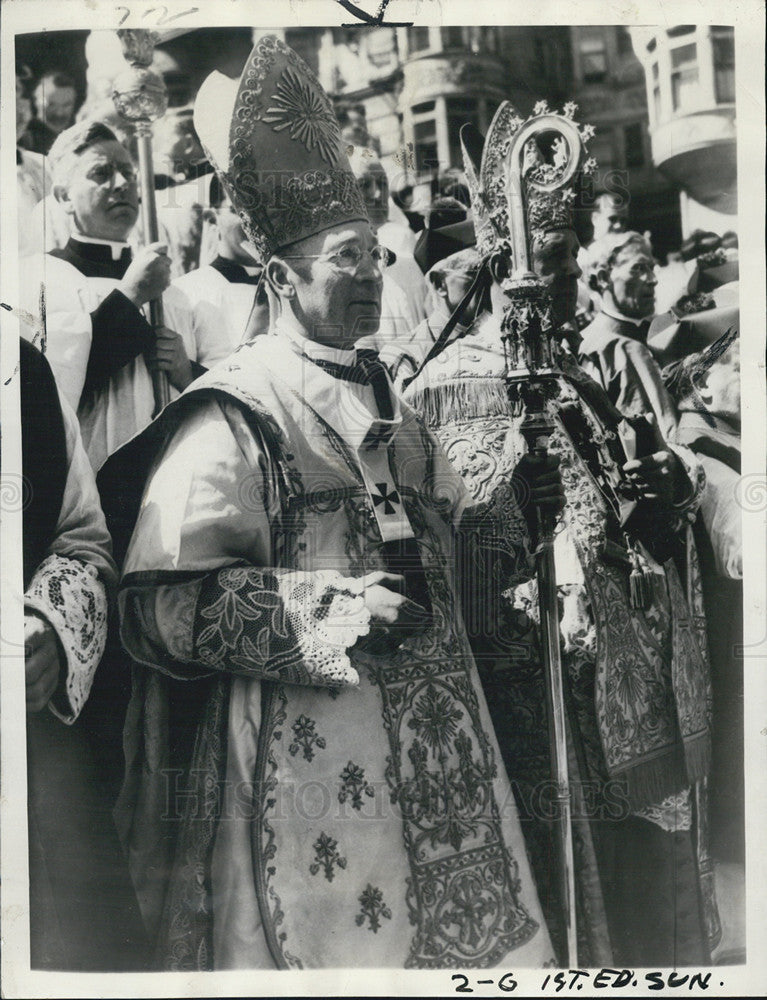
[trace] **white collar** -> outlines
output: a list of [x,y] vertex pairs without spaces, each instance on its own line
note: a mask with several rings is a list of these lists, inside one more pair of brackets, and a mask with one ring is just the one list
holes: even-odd
[[633,325],[640,328],[644,323],[651,321],[655,315],[654,310],[641,319],[625,316],[616,308],[603,300],[601,311],[606,315],[621,322]]
[[109,246],[111,248],[112,260],[116,261],[120,260],[123,250],[130,247],[128,243],[108,240],[90,237],[77,233],[72,233],[70,237],[79,243]]
[[280,316],[275,323],[275,334],[286,336],[301,352],[311,359],[317,358],[323,360],[330,361],[345,366],[353,365],[356,361],[356,352],[355,348],[347,349],[338,348],[313,341],[301,334],[291,319],[285,316]]
[[[310,361],[314,357],[326,359],[346,365],[354,362],[356,352],[340,350],[317,344],[301,337],[290,324],[277,320],[274,334],[269,338],[274,346],[275,372],[306,400],[307,404],[356,451],[367,446],[368,435],[389,432],[389,441],[395,436],[403,423],[398,395],[392,391],[393,419],[389,421],[383,419],[363,401],[353,384],[334,376],[319,366],[312,363],[294,366],[284,364],[285,351],[277,346],[287,341],[298,359],[302,356]],[[308,352],[307,345],[312,345]]]

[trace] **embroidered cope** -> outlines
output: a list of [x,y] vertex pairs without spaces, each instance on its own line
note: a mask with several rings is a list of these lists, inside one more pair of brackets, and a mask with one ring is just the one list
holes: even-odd
[[[502,768],[457,599],[453,524],[462,517],[469,499],[429,433],[397,402],[385,443],[369,446],[369,430],[381,422],[371,410],[370,387],[341,381],[301,356],[299,343],[282,333],[244,346],[221,369],[202,378],[149,481],[128,557],[121,596],[123,640],[135,659],[153,667],[138,687],[136,710],[150,745],[159,751],[140,782],[160,780],[164,762],[152,707],[168,696],[168,677],[209,679],[172,857],[160,863],[162,822],[146,808],[152,795],[126,786],[136,871],[146,917],[159,934],[159,957],[165,968],[388,966],[422,968],[495,966],[508,961],[540,967],[553,956],[531,879],[510,786]],[[386,542],[414,537],[431,602],[431,625],[379,656],[355,641],[370,628],[358,582],[364,574],[383,567]],[[503,540],[507,584],[530,577],[531,565],[522,517],[519,537]],[[478,535],[495,515],[491,505],[472,518]],[[155,881],[171,865],[170,883]],[[140,750],[136,733],[127,744]]]

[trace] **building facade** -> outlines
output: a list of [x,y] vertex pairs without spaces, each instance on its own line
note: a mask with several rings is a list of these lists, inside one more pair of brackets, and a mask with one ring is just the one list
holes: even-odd
[[734,28],[726,26],[675,25],[664,29],[634,28],[632,33],[635,49],[642,62],[645,76],[653,159],[657,167],[679,189],[682,221],[685,235],[698,228],[714,230],[720,234],[737,228],[737,202]]
[[662,257],[667,251],[678,248],[682,238],[679,199],[675,183],[657,170],[652,154],[645,78],[642,65],[635,54],[630,33],[624,26],[572,26],[569,30],[572,51],[570,93],[579,107],[578,119],[594,126],[595,134],[589,145],[590,153],[597,159],[598,171],[594,181],[595,191],[609,191],[627,202],[629,226],[642,232],[649,231],[656,254]]
[[451,26],[402,28],[298,29],[285,31],[285,40],[307,59],[332,97],[353,141],[375,146],[394,184],[407,181],[428,195],[438,172],[462,167],[459,137],[460,125],[471,120],[484,132],[501,100],[510,99],[523,115],[529,114],[536,100],[545,99],[554,109],[573,99],[579,106],[578,119],[596,126],[590,150],[600,164],[592,192],[613,191],[627,200],[630,226],[650,233],[659,255],[679,246],[682,236],[678,185],[656,168],[652,154],[645,77],[627,29],[615,26]]
[[[458,130],[466,120],[485,131],[500,101],[510,99],[522,114],[528,114],[537,100],[545,99],[554,109],[573,99],[579,106],[578,119],[597,129],[589,148],[600,166],[592,193],[609,190],[628,199],[629,225],[649,233],[661,257],[696,226],[722,231],[735,226],[734,42],[732,28],[681,26],[661,30],[612,26],[571,26],[444,25],[408,27],[307,27],[276,30],[308,62],[332,97],[349,142],[374,146],[394,184],[412,183],[427,202],[439,173],[462,167]],[[185,32],[157,46],[155,64],[167,81],[171,108],[190,105],[202,80],[213,68],[236,77],[255,38],[276,29],[220,28]],[[88,40],[75,40],[84,50],[90,101],[97,93],[106,98],[114,75],[124,66],[113,32],[93,32]],[[29,35],[26,46],[40,45],[40,59],[34,59],[34,47],[24,54],[42,67],[51,39]]]

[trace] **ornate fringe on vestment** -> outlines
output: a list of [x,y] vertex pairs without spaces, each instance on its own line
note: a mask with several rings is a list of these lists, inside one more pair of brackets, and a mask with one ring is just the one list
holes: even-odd
[[408,393],[407,402],[420,415],[428,427],[435,428],[458,421],[497,416],[510,418],[514,415],[504,383],[499,378],[483,376],[479,377],[464,376],[459,379],[422,387],[417,386]]

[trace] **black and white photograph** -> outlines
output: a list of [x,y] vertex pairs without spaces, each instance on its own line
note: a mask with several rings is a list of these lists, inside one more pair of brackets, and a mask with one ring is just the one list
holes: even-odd
[[[215,0],[211,3],[8,0],[2,5],[1,417],[2,995],[47,996],[681,995],[759,996],[764,988],[767,719],[764,6],[652,1],[627,9],[587,2],[469,4],[460,0]],[[15,74],[15,184],[11,167],[11,63]]]

